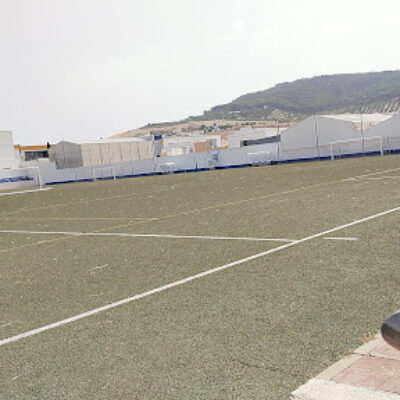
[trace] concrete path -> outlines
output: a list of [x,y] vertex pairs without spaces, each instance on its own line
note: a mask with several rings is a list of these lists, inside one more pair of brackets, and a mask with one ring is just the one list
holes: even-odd
[[396,350],[384,342],[381,336],[377,335],[375,339],[360,347],[350,356],[341,360],[327,369],[317,376],[300,387],[291,394],[290,400],[386,400],[400,400],[400,351]]

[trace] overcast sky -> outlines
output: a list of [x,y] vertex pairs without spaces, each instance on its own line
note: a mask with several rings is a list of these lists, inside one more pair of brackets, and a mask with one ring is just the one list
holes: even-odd
[[56,142],[62,139],[79,139],[104,137],[154,122],[177,120],[199,114],[217,104],[226,103],[243,94],[268,88],[278,83],[323,74],[400,69],[400,0],[392,0],[214,0],[0,0],[0,129],[13,130],[15,143],[30,144]]

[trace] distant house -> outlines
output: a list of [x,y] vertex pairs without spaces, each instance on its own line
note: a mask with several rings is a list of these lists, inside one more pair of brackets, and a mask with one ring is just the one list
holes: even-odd
[[23,161],[32,161],[40,159],[47,159],[48,157],[48,149],[47,145],[33,145],[27,146],[15,145],[14,148],[19,154],[20,159]]

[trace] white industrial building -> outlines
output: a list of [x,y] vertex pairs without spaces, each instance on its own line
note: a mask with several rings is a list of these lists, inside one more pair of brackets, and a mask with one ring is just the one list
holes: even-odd
[[11,131],[0,131],[0,169],[5,169],[18,168],[19,162],[15,155],[13,137]]
[[395,114],[390,118],[366,131],[364,136],[373,138],[376,137],[382,137],[384,149],[387,150],[400,149],[400,114]]
[[193,153],[196,152],[195,146],[199,143],[203,143],[206,149],[213,149],[218,148],[222,146],[222,139],[220,135],[188,135],[184,136],[163,136],[163,147],[162,154],[166,156],[174,156]]
[[341,115],[319,115],[309,117],[297,124],[285,130],[281,136],[280,150],[279,159],[290,159],[311,158],[329,156],[332,150],[340,146],[349,154],[354,153],[363,152],[365,144],[379,146],[378,140],[376,142],[364,140],[365,138],[374,136],[373,130],[394,117],[390,115],[380,114],[343,114]]
[[154,140],[146,140],[139,138],[127,138],[125,139],[102,139],[95,141],[76,142],[62,141],[53,146],[49,150],[49,160],[55,162],[58,169],[106,165],[129,161],[154,158]]
[[252,145],[270,143],[278,142],[280,139],[280,132],[279,128],[258,128],[244,127],[239,130],[228,136],[228,148],[238,148],[247,146]]

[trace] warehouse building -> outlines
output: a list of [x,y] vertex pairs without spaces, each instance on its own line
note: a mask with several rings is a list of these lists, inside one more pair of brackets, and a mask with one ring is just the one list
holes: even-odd
[[400,114],[394,114],[390,118],[366,131],[365,134],[366,137],[382,137],[385,150],[400,149]]
[[55,162],[58,169],[106,165],[123,162],[145,159],[150,159],[154,157],[155,146],[153,140],[146,140],[139,138],[128,138],[124,139],[103,139],[95,141],[78,142],[62,141],[53,146],[49,150],[49,155],[50,161]]
[[241,129],[228,136],[228,148],[238,148],[253,145],[271,143],[275,143],[280,141],[280,132],[279,128],[257,128],[245,127]]
[[[297,124],[287,129],[282,133],[280,147],[280,159],[293,159],[323,157],[330,155],[333,147],[333,150],[339,146],[350,154],[353,153],[362,152],[364,145],[364,138],[368,136],[373,136],[372,129],[391,119],[392,115],[378,114],[343,114],[339,115],[319,115],[309,117]],[[373,144],[370,140],[367,144]]]

